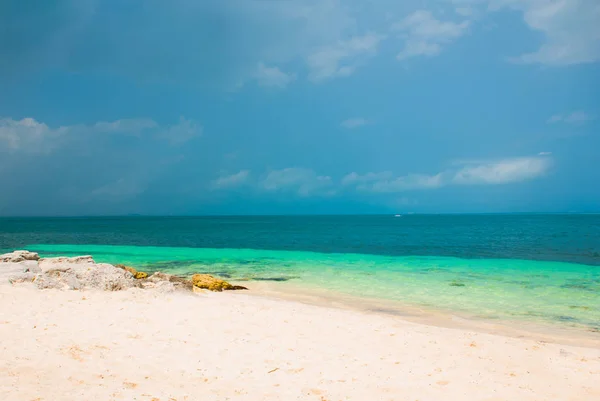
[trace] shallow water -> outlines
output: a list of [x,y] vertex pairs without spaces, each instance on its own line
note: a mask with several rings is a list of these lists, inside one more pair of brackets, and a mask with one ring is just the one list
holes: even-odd
[[510,259],[464,259],[449,257],[394,256],[238,249],[80,245],[31,245],[26,248],[46,256],[92,254],[97,261],[128,264],[145,271],[161,270],[183,275],[198,272],[208,273],[234,281],[289,281],[301,286],[360,297],[391,300],[410,305],[461,312],[486,319],[526,320],[582,327],[600,331],[600,269],[594,266],[561,262],[533,261]]

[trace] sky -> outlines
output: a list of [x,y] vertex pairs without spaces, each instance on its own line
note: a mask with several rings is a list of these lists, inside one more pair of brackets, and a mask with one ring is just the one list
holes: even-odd
[[7,0],[0,3],[0,215],[107,215],[300,214],[550,212],[600,212],[600,3],[596,0],[158,0]]

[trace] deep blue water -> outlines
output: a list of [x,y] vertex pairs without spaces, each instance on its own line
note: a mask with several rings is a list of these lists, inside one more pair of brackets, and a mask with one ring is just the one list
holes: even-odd
[[242,248],[276,250],[311,251],[326,253],[352,253],[403,256],[449,256],[463,258],[522,259],[569,262],[600,266],[600,215],[407,215],[399,218],[386,216],[280,216],[258,217],[103,217],[81,218],[0,218],[0,249],[16,249],[31,244],[84,244],[208,248]]

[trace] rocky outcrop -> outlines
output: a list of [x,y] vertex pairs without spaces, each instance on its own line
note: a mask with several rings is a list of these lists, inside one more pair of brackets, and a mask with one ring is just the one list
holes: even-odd
[[24,261],[36,261],[40,259],[39,254],[23,250],[19,250],[11,253],[0,255],[0,263],[5,262],[12,263],[16,263]]
[[0,255],[0,260],[20,260],[20,262],[8,262],[0,263],[0,271],[4,272],[11,271],[7,278],[9,282],[14,283],[30,282],[42,289],[70,289],[74,290],[85,289],[94,289],[110,291],[121,290],[137,286],[136,281],[130,273],[109,264],[96,263],[91,256],[45,258],[41,258],[35,253],[24,251],[17,251],[10,254]]
[[190,279],[158,272],[150,275],[125,265],[114,265],[103,263],[96,263],[91,256],[40,258],[37,253],[25,251],[16,251],[8,254],[0,255],[0,284],[7,281],[13,284],[24,283],[32,283],[40,289],[64,289],[77,290],[94,289],[108,291],[116,291],[134,288],[154,289],[160,292],[185,291],[195,291],[206,289],[211,291],[238,290],[247,288],[233,285],[225,281],[206,274],[195,274]]

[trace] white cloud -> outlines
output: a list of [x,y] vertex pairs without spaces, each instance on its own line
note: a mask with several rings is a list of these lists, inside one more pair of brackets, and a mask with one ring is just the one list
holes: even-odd
[[509,159],[482,164],[468,165],[456,172],[450,182],[461,185],[496,184],[504,184],[524,181],[536,178],[544,174],[549,168],[551,164],[551,160],[546,157],[524,157]]
[[389,171],[382,172],[376,173],[371,172],[361,175],[355,172],[353,172],[343,177],[341,181],[342,185],[363,185],[367,183],[374,182],[383,181],[393,179],[394,175],[393,173]]
[[348,40],[340,41],[336,44],[324,47],[314,52],[307,57],[307,64],[309,68],[309,79],[314,82],[317,82],[337,77],[346,77],[354,73],[357,67],[364,58],[376,54],[379,43],[384,39],[384,36],[373,33],[368,33],[363,36],[356,36]]
[[181,116],[178,124],[175,124],[164,128],[157,133],[157,137],[165,139],[173,145],[181,145],[189,141],[194,138],[201,136],[204,128],[191,119],[187,119]]
[[434,56],[440,53],[443,45],[450,43],[466,33],[469,26],[469,21],[463,21],[459,23],[448,21],[443,21],[436,19],[430,11],[424,10],[418,10],[401,21],[393,25],[392,30],[400,33],[401,37],[405,39],[405,47],[397,56],[397,60],[404,60],[412,57],[421,56]]
[[367,120],[363,118],[352,118],[350,119],[344,120],[341,124],[342,127],[349,129],[354,129],[368,124]]
[[547,156],[552,155],[552,152],[544,151],[543,152],[539,152],[538,155],[541,156]]
[[358,190],[363,191],[385,193],[391,193],[419,189],[430,189],[439,187],[443,185],[443,174],[430,175],[418,174],[411,174],[403,176],[396,176],[390,171],[382,172],[371,172],[361,175],[354,172],[347,175],[342,179],[342,185],[349,186],[353,186]]
[[418,174],[411,174],[409,175],[397,177],[391,180],[378,181],[365,188],[375,192],[400,192],[408,190],[421,189],[430,189],[437,188],[443,185],[442,177],[441,173],[433,176]]
[[68,127],[61,127],[54,129],[49,128],[46,124],[38,122],[32,118],[24,118],[21,120],[14,120],[10,118],[2,118],[0,121],[0,151],[4,145],[7,150],[12,152],[21,151],[31,153],[47,153],[53,150],[57,145],[57,140],[68,131]]
[[588,114],[583,111],[574,111],[567,114],[556,114],[549,118],[547,122],[552,124],[561,122],[576,125],[580,125],[586,122],[594,119],[594,117]]
[[536,63],[555,66],[596,62],[600,60],[600,11],[600,3],[596,0],[490,0],[490,10],[496,10],[506,7],[522,11],[524,21],[530,28],[543,34],[546,39],[538,50],[511,59],[515,62],[524,63]]
[[495,161],[476,161],[470,162],[462,161],[458,167],[446,170],[433,175],[421,174],[411,174],[400,176],[395,176],[389,171],[376,173],[372,172],[361,175],[354,172],[347,175],[341,181],[342,185],[361,191],[380,193],[396,193],[415,190],[433,189],[453,185],[496,185],[531,180],[541,176],[546,173],[551,165],[550,153],[546,152],[543,157],[527,157],[507,159]]
[[288,74],[282,71],[276,66],[272,67],[267,66],[262,62],[258,64],[256,75],[255,77],[260,86],[269,87],[285,88],[290,83],[296,79],[296,76],[293,74]]
[[333,195],[331,177],[318,175],[313,170],[304,168],[294,168],[296,167],[270,171],[261,183],[262,188],[268,191],[273,191],[294,192],[302,196],[317,195]]
[[122,119],[111,122],[98,122],[93,125],[93,129],[98,132],[123,132],[131,134],[136,135],[147,129],[152,129],[157,127],[159,125],[151,119],[142,119]]
[[154,121],[150,119],[122,119],[109,122],[102,121],[89,125],[81,125],[61,126],[57,128],[51,128],[44,123],[39,122],[32,118],[24,118],[20,120],[14,120],[10,118],[0,118],[0,149],[5,148],[9,151],[14,152],[39,153],[48,153],[60,147],[67,141],[83,135],[112,134],[140,136],[147,134],[159,139],[165,139],[173,145],[180,145],[202,134],[202,127],[193,121],[181,117],[177,124],[161,127]]
[[462,7],[459,7],[455,8],[455,13],[461,16],[466,17],[471,17],[475,15],[475,11],[472,7],[466,6]]
[[223,189],[236,187],[247,182],[250,174],[250,170],[242,170],[237,173],[230,175],[220,177],[213,182],[213,188],[218,189]]

